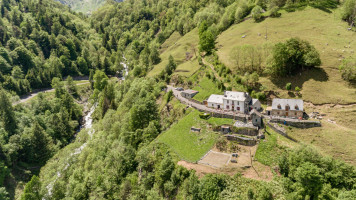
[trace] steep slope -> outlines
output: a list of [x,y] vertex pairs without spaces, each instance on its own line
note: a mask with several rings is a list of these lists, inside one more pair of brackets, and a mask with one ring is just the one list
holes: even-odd
[[[181,73],[180,68],[190,70],[180,81],[191,86],[207,81],[199,87],[208,90],[213,87],[224,91],[224,84],[236,88],[233,84],[245,75],[227,69],[215,56],[205,57],[203,62],[212,61],[212,67],[202,67],[190,79],[191,71],[201,66],[196,65],[180,66],[185,62],[191,46],[197,46],[198,32],[197,28],[202,21],[209,20],[209,30],[218,36],[233,24],[241,22],[241,7],[246,8],[247,15],[254,6],[262,10],[251,1],[239,7],[236,2],[225,0],[192,1],[188,0],[177,1],[173,0],[132,0],[119,4],[107,4],[96,11],[90,21],[93,28],[103,37],[98,41],[90,49],[98,54],[91,55],[94,61],[100,61],[98,57],[102,56],[102,62],[91,62],[93,69],[102,69],[91,74],[94,91],[91,99],[97,106],[93,114],[97,122],[88,130],[81,131],[74,142],[61,150],[42,168],[39,177],[34,176],[26,185],[23,197],[37,196],[41,199],[280,199],[335,199],[339,197],[344,199],[355,194],[356,172],[354,167],[343,162],[324,157],[312,148],[297,144],[292,144],[300,148],[293,149],[279,144],[275,133],[268,133],[267,140],[261,140],[265,147],[259,156],[272,161],[262,168],[277,170],[278,176],[270,182],[253,180],[242,177],[236,170],[229,174],[238,174],[234,176],[219,174],[208,174],[199,179],[195,172],[178,165],[179,154],[186,154],[188,159],[197,160],[215,141],[218,135],[205,129],[211,130],[205,120],[201,119],[198,112],[194,111],[194,117],[187,116],[176,125],[172,126],[192,109],[179,103],[170,92],[165,89],[173,76],[174,72]],[[130,74],[125,81],[108,80],[107,74],[115,75],[124,54],[130,66]],[[190,127],[201,124],[202,130],[201,134],[190,131]],[[265,1],[255,2],[266,9]],[[217,73],[209,73],[213,67],[219,69]],[[310,2],[319,4],[326,1],[319,0]],[[179,144],[175,144],[175,137],[184,136],[178,139]],[[149,74],[153,67],[157,75]],[[164,144],[158,142],[160,133]],[[185,140],[189,140],[190,145],[185,146]],[[171,53],[177,59],[169,59]],[[251,164],[246,164],[243,168],[249,168]],[[197,151],[195,155],[191,154],[192,150]],[[255,162],[248,158],[248,163]],[[240,79],[239,85],[244,89]],[[215,74],[222,74],[214,78]],[[252,166],[250,170],[257,170]]]
[[[266,87],[266,90],[272,90],[276,92],[280,92],[284,97],[288,97],[285,87],[286,83],[291,82],[294,88],[297,86],[302,89],[303,99],[309,102],[316,104],[334,103],[335,104],[347,104],[356,103],[356,89],[341,78],[341,74],[338,68],[343,59],[354,55],[356,50],[356,33],[353,31],[348,31],[348,24],[340,20],[340,10],[335,10],[331,13],[308,7],[302,10],[289,13],[283,12],[280,18],[268,18],[259,23],[249,20],[233,26],[219,36],[217,40],[218,53],[220,60],[235,72],[236,71],[231,54],[233,47],[242,46],[247,44],[257,46],[261,46],[265,44],[273,44],[284,41],[292,37],[298,37],[308,41],[316,47],[321,56],[322,65],[319,70],[307,71],[297,76],[285,78],[279,78],[277,82],[272,82],[266,77],[261,78],[261,84]],[[267,31],[267,41],[265,37]],[[247,37],[242,38],[243,34]]]
[[[94,11],[96,10],[104,4],[108,0],[56,0],[63,4],[68,6],[74,11],[81,12],[85,14],[90,14]],[[112,0],[117,2],[121,2],[124,0]]]

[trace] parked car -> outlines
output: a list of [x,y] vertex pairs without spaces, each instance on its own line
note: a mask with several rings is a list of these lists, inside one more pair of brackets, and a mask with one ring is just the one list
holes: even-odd
[[237,163],[237,160],[233,159],[230,161],[233,163]]
[[174,88],[178,91],[184,91],[184,89],[180,87]]
[[238,157],[238,154],[236,153],[232,153],[232,157]]

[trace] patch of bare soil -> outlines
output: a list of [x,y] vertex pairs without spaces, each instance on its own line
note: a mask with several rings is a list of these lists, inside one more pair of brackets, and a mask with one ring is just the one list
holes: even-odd
[[238,158],[233,157],[230,159],[237,160],[236,164],[230,161],[226,164],[228,160],[231,156],[226,153],[218,152],[217,148],[213,148],[210,152],[197,163],[192,163],[184,161],[183,160],[178,162],[178,165],[182,166],[190,170],[195,170],[198,177],[200,178],[208,174],[220,174],[218,173],[226,174],[232,176],[240,172],[244,177],[259,180],[271,181],[273,177],[273,174],[270,167],[255,161],[252,162],[257,146],[250,147],[239,145]]
[[198,177],[200,178],[207,174],[210,174],[219,173],[219,170],[215,168],[210,167],[205,165],[191,163],[182,160],[178,162],[178,165],[182,166],[189,170],[195,170]]
[[229,163],[231,158],[231,154],[223,153],[214,151],[210,151],[197,163],[211,166],[217,168],[221,168],[225,166]]

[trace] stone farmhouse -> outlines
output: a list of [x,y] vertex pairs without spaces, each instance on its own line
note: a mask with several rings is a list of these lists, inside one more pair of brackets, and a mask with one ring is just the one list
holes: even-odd
[[226,110],[231,111],[235,111],[246,114],[250,112],[252,109],[259,110],[261,109],[261,104],[259,100],[257,99],[252,99],[252,98],[249,94],[245,92],[225,91],[224,95],[217,95],[215,94],[211,95],[207,101],[207,105],[212,108]]
[[302,99],[282,99],[274,98],[272,102],[272,107],[267,108],[267,115],[277,116],[295,118],[301,118],[303,117],[304,109],[303,107],[304,103]]

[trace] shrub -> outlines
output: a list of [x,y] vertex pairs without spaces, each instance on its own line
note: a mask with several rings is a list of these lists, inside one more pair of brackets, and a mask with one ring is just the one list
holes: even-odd
[[257,5],[257,6],[254,7],[251,12],[252,14],[252,16],[255,21],[255,22],[259,22],[262,18],[262,9],[261,7]]
[[273,18],[277,17],[280,17],[281,14],[277,11],[280,9],[276,6],[275,6],[270,9],[270,13],[269,16],[271,17],[275,17]]
[[341,65],[340,64],[339,70],[340,68],[342,78],[347,81],[352,82],[356,82],[356,59],[345,59]]
[[295,90],[296,92],[300,92],[301,89],[297,86],[296,85]]
[[206,120],[210,118],[210,114],[204,113],[203,112],[199,114],[199,116],[201,119],[205,119]]
[[286,87],[286,90],[290,91],[292,87],[292,84],[291,83],[287,83],[285,87]]

